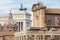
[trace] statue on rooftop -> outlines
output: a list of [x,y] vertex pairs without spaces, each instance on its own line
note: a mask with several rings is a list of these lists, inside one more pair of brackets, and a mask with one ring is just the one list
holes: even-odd
[[23,8],[23,4],[21,4],[21,8],[18,10],[23,11],[27,10],[27,8]]

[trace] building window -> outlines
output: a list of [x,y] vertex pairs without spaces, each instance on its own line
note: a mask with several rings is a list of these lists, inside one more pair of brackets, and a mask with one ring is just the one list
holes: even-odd
[[52,20],[47,20],[47,25],[51,25]]

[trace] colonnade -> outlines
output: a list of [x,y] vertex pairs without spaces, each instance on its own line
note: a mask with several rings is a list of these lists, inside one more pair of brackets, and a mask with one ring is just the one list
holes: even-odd
[[43,35],[22,35],[17,37],[16,36],[15,40],[44,40],[45,38],[45,36]]
[[15,40],[60,40],[60,35],[54,35],[54,38],[49,37],[52,35],[24,35],[22,36],[16,37]]

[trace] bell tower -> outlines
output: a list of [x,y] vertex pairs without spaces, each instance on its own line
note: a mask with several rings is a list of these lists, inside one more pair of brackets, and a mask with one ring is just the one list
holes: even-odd
[[40,2],[36,4],[33,4],[32,8],[33,14],[33,26],[36,27],[44,28],[46,26],[45,23],[45,12],[46,6],[42,5],[44,4]]

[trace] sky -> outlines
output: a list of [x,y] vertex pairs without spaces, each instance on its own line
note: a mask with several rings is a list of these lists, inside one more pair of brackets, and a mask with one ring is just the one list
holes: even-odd
[[23,7],[28,9],[26,10],[32,12],[31,9],[32,9],[32,5],[38,2],[38,1],[43,3],[43,4],[49,8],[60,8],[60,0],[0,0],[0,16],[2,16],[7,15],[10,11],[11,10],[13,11],[11,12],[19,11],[20,5],[23,4]]

